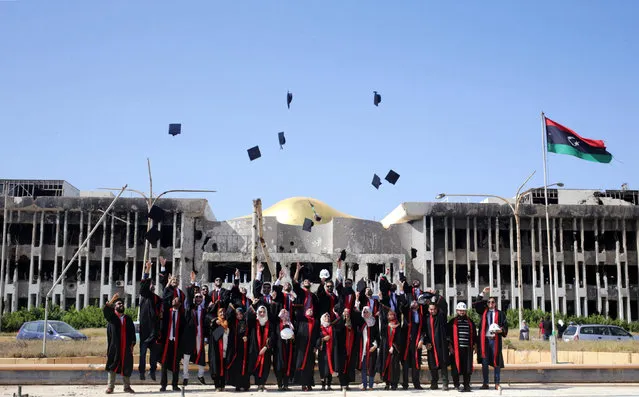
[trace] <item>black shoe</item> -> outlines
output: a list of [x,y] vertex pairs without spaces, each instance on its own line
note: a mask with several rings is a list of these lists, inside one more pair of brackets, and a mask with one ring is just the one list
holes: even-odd
[[417,390],[423,390],[423,387],[420,385],[414,385],[414,389]]
[[438,385],[436,384],[431,384],[430,389],[431,390],[436,390],[438,389]]
[[150,372],[150,376],[151,380],[156,381],[156,377],[155,372]]
[[456,387],[456,389],[460,392],[464,392],[464,388],[462,387]]
[[166,391],[166,387],[164,385],[162,388],[161,386],[160,392],[165,392]]
[[408,389],[408,385],[407,384],[403,384],[402,386],[403,390],[407,390]]
[[183,379],[183,386],[187,386],[188,384],[188,379]]
[[140,379],[141,380],[145,380],[145,374],[141,372],[139,375]]
[[487,390],[489,389],[489,385],[488,384],[484,384],[479,388],[482,390]]
[[181,391],[181,390],[177,385],[173,385],[172,388],[173,391]]
[[206,383],[204,377],[198,377],[198,379],[201,385],[206,385]]
[[386,384],[384,388],[384,390],[389,390],[390,389],[390,385]]
[[471,387],[469,386],[464,386],[463,391],[466,392],[471,392]]
[[397,390],[398,386],[396,385],[392,385],[391,388],[391,390]]

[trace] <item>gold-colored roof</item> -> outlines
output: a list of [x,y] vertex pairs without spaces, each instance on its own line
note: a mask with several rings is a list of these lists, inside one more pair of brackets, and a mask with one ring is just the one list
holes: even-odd
[[[312,219],[316,225],[330,222],[334,217],[343,218],[356,218],[352,216],[341,212],[335,209],[323,202],[309,197],[293,197],[280,201],[268,208],[262,211],[263,217],[276,217],[278,222],[284,224],[302,226],[305,218]],[[313,210],[310,203],[312,203],[318,215],[322,218],[319,222],[315,221]],[[252,215],[242,216],[242,218],[252,217]]]

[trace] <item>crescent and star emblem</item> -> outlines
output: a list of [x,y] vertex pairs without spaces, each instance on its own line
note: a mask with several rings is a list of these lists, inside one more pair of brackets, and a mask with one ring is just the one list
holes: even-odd
[[568,136],[567,139],[570,144],[575,147],[579,146],[580,142],[574,137],[572,136]]

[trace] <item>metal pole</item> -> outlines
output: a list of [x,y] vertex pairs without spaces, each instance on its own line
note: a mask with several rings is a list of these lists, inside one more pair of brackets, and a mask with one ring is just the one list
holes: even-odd
[[551,358],[552,364],[557,364],[557,354],[555,322],[555,280],[554,282],[555,264],[551,254],[551,240],[550,233],[551,233],[548,206],[548,194],[547,190],[548,186],[547,179],[547,156],[545,118],[544,112],[541,113],[542,129],[542,147],[544,167],[544,182],[545,204],[545,211],[547,234],[547,250],[549,267],[550,279],[551,310],[552,332],[550,344],[551,348]]
[[8,210],[7,206],[8,194],[8,190],[6,184],[3,186],[4,190],[4,205],[3,219],[2,244],[0,260],[0,325],[1,327],[4,310],[4,302],[5,282],[4,278],[5,272],[5,259],[7,239],[7,222]]
[[522,280],[521,245],[521,235],[520,220],[520,216],[518,212],[518,205],[516,205],[515,210],[516,235],[517,239],[517,259],[518,281],[518,296],[519,294],[518,311],[519,326],[521,330],[523,322],[523,287]]
[[257,214],[257,200],[253,200],[253,204],[254,208],[252,218],[252,230],[251,251],[251,273],[252,277],[251,280],[255,280],[257,263]]
[[124,192],[128,185],[125,185],[104,212],[102,216],[95,225],[81,245],[78,248],[76,252],[62,271],[57,280],[55,280],[45,297],[45,313],[43,335],[43,346],[42,355],[46,357],[46,345],[48,325],[48,318],[49,298],[55,287],[63,278],[71,265],[80,254],[82,250],[87,243],[106,217],[116,202]]

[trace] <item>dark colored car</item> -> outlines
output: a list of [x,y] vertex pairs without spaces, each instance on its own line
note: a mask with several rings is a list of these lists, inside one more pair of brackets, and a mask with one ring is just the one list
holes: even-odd
[[[52,340],[87,340],[87,336],[81,333],[66,323],[61,321],[48,321],[48,334],[47,339]],[[43,336],[44,324],[44,320],[37,320],[39,321],[24,322],[17,334],[16,339],[21,340],[42,340]]]

